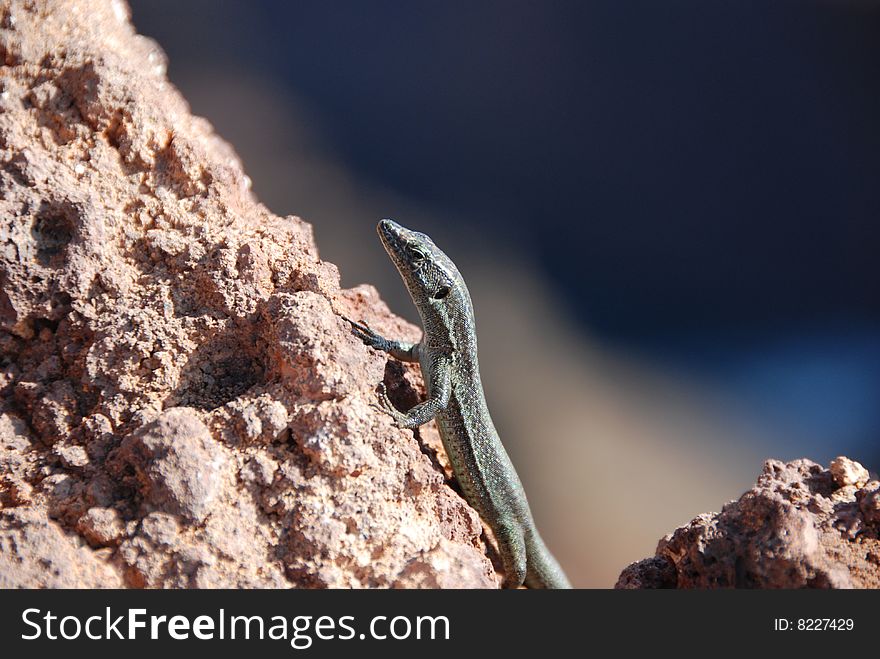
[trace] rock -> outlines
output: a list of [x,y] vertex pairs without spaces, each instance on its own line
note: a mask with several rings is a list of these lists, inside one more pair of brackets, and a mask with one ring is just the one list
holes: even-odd
[[851,460],[843,456],[839,456],[831,461],[830,466],[830,470],[835,481],[841,487],[852,485],[857,486],[863,486],[869,479],[869,472],[859,463]]
[[856,494],[859,504],[859,508],[867,525],[880,530],[880,482],[875,480],[869,482],[860,490]]
[[55,452],[60,458],[63,464],[68,468],[84,467],[88,464],[89,460],[87,452],[82,446],[76,445],[61,445],[55,447]]
[[656,555],[628,566],[618,579],[617,588],[875,588],[880,587],[880,569],[875,557],[880,556],[880,482],[865,483],[868,471],[855,462],[841,456],[833,461],[828,470],[806,459],[785,463],[768,459],[754,487],[737,500],[724,506],[721,513],[703,514],[659,541]]
[[71,537],[57,524],[47,519],[45,513],[34,507],[19,507],[0,511],[0,588],[117,588],[122,586],[120,575],[109,563],[106,556],[90,549],[75,536]]
[[619,589],[664,589],[675,588],[677,581],[676,568],[674,562],[664,556],[656,556],[630,565],[622,572],[615,587]]
[[435,428],[402,432],[370,404],[383,377],[396,400],[409,405],[425,392],[416,367],[395,365],[354,339],[341,315],[366,319],[379,330],[415,339],[419,330],[392,315],[369,285],[342,291],[336,266],[319,260],[310,225],[296,217],[276,217],[254,199],[237,156],[205,120],[193,116],[165,75],[166,58],[156,43],[135,33],[121,0],[10,1],[0,9],[0,53],[5,63],[0,91],[0,468],[0,586],[131,587],[491,587],[497,584],[476,513],[447,484]]
[[192,522],[202,523],[209,514],[223,487],[224,469],[228,461],[223,450],[214,440],[207,427],[190,408],[172,408],[162,413],[158,419],[143,426],[125,439],[117,450],[109,456],[107,466],[121,483],[127,480],[126,470],[131,470],[134,480],[130,484],[143,498],[150,508],[177,514]]
[[298,394],[317,399],[328,399],[341,397],[357,390],[358,383],[351,376],[356,370],[355,365],[362,360],[362,349],[353,341],[338,341],[340,324],[344,329],[347,325],[333,311],[330,301],[317,293],[303,291],[291,294],[279,294],[271,297],[266,306],[266,325],[271,328],[272,336],[268,343],[275,348],[270,360],[272,367],[291,390]]
[[444,539],[438,546],[416,557],[409,562],[393,585],[394,588],[457,588],[463,583],[470,583],[486,588],[494,588],[495,584],[486,573],[482,562],[471,552],[467,551],[460,545],[456,545]]
[[34,403],[31,422],[45,443],[50,445],[60,438],[67,436],[79,421],[75,413],[77,403],[70,383],[62,380],[53,382],[44,389]]
[[79,520],[76,529],[93,547],[101,547],[115,544],[124,532],[124,526],[116,510],[107,508],[94,507],[88,510]]

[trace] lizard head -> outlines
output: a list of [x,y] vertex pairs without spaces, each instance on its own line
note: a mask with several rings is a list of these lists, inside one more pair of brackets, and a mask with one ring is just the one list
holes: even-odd
[[378,223],[377,230],[384,247],[405,283],[417,307],[426,303],[432,306],[441,306],[467,289],[460,285],[462,278],[453,262],[441,251],[427,235],[407,229],[389,219],[383,219]]

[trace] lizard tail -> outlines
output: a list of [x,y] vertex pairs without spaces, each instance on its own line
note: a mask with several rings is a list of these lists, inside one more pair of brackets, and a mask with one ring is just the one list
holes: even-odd
[[527,569],[524,584],[530,588],[568,589],[572,588],[571,584],[557,561],[545,545],[536,528],[532,526],[527,532],[526,537]]

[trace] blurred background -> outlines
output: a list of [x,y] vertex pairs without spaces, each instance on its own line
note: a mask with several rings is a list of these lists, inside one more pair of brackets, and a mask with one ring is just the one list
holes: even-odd
[[534,1],[311,0],[283,1],[130,0],[135,26],[168,52],[170,77],[191,104],[240,153],[258,198],[279,215],[299,215],[313,224],[322,257],[340,266],[344,286],[372,282],[397,314],[417,322],[417,314],[375,234],[375,221],[386,216],[427,233],[455,260],[470,286],[477,314],[484,385],[499,431],[522,477],[541,531],[577,586],[610,587],[627,563],[652,555],[659,538],[700,513],[718,510],[753,484],[765,457],[823,461],[844,453],[877,472],[880,452],[880,3],[854,0],[745,1],[668,0]]

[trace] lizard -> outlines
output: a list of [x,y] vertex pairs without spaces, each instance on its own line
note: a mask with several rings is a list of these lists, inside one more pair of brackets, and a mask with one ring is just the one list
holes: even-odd
[[398,427],[414,429],[435,419],[455,476],[465,498],[492,530],[497,540],[504,573],[503,587],[514,588],[525,585],[531,588],[571,588],[570,584],[559,564],[547,548],[537,530],[519,477],[501,442],[489,412],[480,378],[474,313],[470,294],[462,276],[450,258],[425,234],[405,228],[388,218],[378,222],[377,231],[385,249],[406,285],[422,321],[423,335],[418,344],[387,339],[376,332],[363,320],[359,322],[343,317],[351,326],[352,333],[367,345],[402,361],[418,363],[426,385],[427,398],[406,412],[399,411],[389,399],[384,384],[380,383],[377,407],[392,417]]

